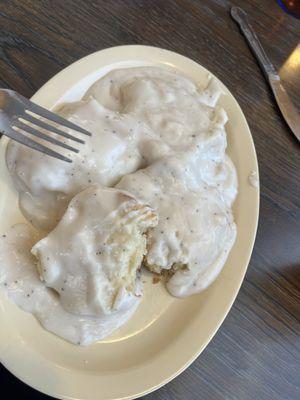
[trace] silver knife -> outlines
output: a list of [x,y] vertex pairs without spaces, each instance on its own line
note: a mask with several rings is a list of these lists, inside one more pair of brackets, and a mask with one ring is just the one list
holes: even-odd
[[267,56],[255,32],[249,23],[247,18],[247,14],[239,7],[231,7],[231,16],[238,24],[261,68],[264,74],[266,79],[269,83],[279,108],[286,122],[300,143],[300,116],[281,83],[280,78],[275,68]]

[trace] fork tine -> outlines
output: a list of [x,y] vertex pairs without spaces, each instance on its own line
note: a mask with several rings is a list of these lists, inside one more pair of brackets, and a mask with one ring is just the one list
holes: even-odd
[[13,122],[12,127],[12,128],[16,127],[24,131],[42,139],[49,142],[69,150],[77,153],[80,151],[79,150],[64,143],[52,137],[47,135],[32,127],[20,121]]
[[52,125],[46,123],[40,119],[36,118],[27,112],[21,118],[49,131],[53,132],[59,135],[67,138],[82,144],[86,143],[84,141],[61,130],[57,128]]
[[6,129],[3,133],[7,136],[16,141],[26,146],[43,153],[50,156],[67,162],[72,163],[72,160],[54,151],[27,137],[21,133],[17,132],[12,129]]
[[76,131],[82,133],[86,135],[91,136],[91,133],[75,124],[69,121],[64,118],[59,116],[48,110],[34,103],[22,96],[22,98],[23,104],[27,106],[29,110],[25,110],[26,114],[28,111],[32,112],[49,120]]

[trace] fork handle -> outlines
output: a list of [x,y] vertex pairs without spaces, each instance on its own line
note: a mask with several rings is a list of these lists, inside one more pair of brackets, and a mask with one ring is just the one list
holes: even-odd
[[248,20],[247,15],[240,7],[231,7],[231,15],[233,19],[237,22],[247,42],[258,62],[268,81],[270,77],[278,76],[277,72],[275,68],[269,59],[264,50],[255,32],[250,24]]

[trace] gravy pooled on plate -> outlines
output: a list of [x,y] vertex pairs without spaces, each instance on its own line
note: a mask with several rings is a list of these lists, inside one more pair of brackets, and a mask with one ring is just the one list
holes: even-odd
[[0,237],[0,285],[5,288],[10,298],[21,308],[35,315],[45,328],[76,344],[86,345],[106,336],[125,323],[134,313],[141,299],[141,286],[139,270],[143,257],[146,252],[146,231],[157,224],[157,217],[150,208],[123,191],[105,188],[94,185],[76,195],[71,201],[61,220],[54,230],[35,244],[28,226],[24,224],[15,225],[7,234]]

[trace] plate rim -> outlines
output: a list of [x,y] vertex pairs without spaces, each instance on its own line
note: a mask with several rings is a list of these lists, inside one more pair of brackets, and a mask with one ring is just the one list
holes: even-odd
[[[111,54],[118,59],[118,51],[131,53],[143,51],[151,52],[156,55],[163,54],[167,57],[181,59],[186,62],[193,63],[196,68],[200,68],[210,75],[217,79],[232,97],[238,108],[244,124],[247,128],[248,139],[250,139],[251,153],[258,176],[259,171],[256,152],[252,135],[243,111],[235,98],[226,86],[212,73],[200,64],[187,57],[175,52],[151,46],[137,45],[123,45],[108,48],[96,51],[76,61],[59,72],[46,82],[31,98],[34,102],[45,91],[50,90],[57,85],[57,81],[69,74],[72,70],[75,77],[76,71],[86,64],[91,65],[92,61],[102,55],[107,57]],[[256,236],[259,216],[260,196],[260,191],[258,186],[256,198],[256,209],[255,218],[251,240],[248,245],[248,249],[247,260],[244,264],[244,269],[243,274],[238,286],[233,291],[230,303],[226,306],[226,311],[212,330],[210,335],[200,349],[189,357],[183,365],[172,374],[162,379],[159,383],[145,389],[145,390],[119,397],[114,397],[114,399],[134,399],[152,392],[165,385],[185,370],[201,353],[212,339],[222,324],[229,312],[236,298],[244,279],[249,264],[253,249]],[[41,387],[34,380],[26,379],[22,373],[18,369],[11,366],[9,360],[3,360],[1,356],[1,363],[14,375],[23,382],[37,390],[48,395],[63,399],[73,399],[73,396],[63,395],[54,392]],[[0,144],[3,150],[7,141],[7,138],[1,138]],[[95,62],[94,70],[101,69],[102,67],[97,66]],[[88,399],[91,397],[77,397],[83,399]],[[93,68],[89,68],[91,74]],[[110,64],[114,64],[113,60]]]

